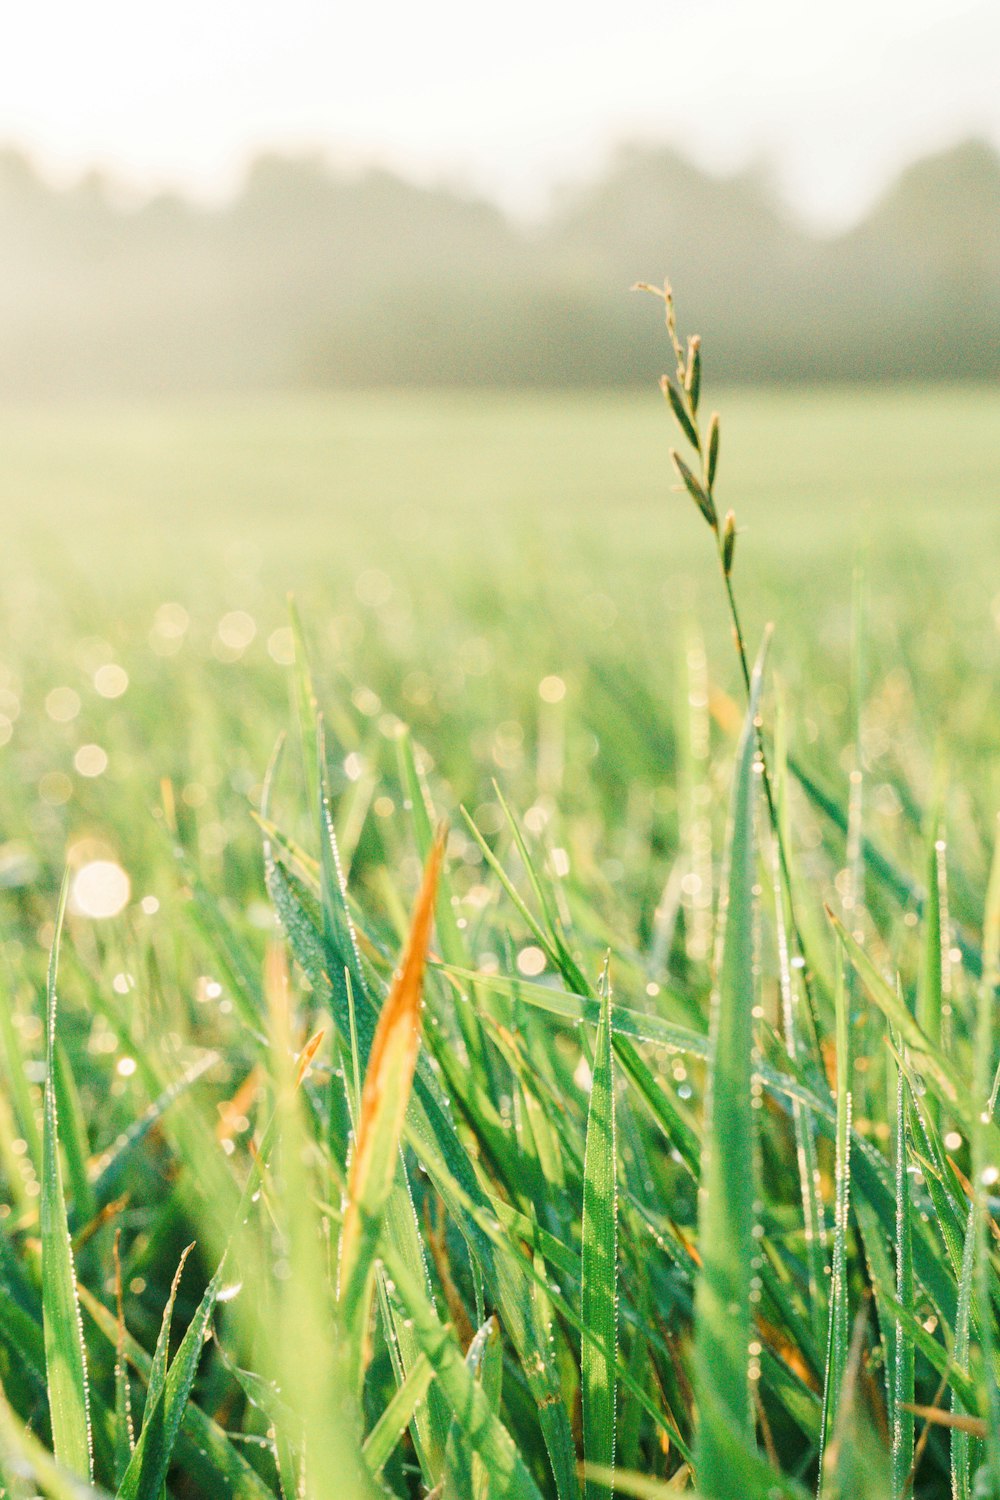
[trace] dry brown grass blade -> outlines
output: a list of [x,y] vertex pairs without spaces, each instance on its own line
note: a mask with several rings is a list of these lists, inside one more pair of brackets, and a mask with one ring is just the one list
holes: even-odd
[[931,1406],[907,1403],[900,1403],[903,1409],[930,1423],[964,1432],[979,1438],[985,1438],[987,1434],[987,1423],[981,1419]]

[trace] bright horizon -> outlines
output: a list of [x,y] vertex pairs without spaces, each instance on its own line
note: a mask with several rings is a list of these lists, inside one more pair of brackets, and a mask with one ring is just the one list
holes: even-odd
[[501,19],[453,0],[336,12],[322,0],[215,0],[179,0],[156,16],[123,0],[97,0],[85,10],[60,0],[9,10],[0,34],[0,142],[26,150],[51,180],[66,182],[95,166],[142,193],[169,187],[211,199],[232,191],[250,159],[261,150],[319,149],[341,164],[381,163],[416,178],[461,184],[529,214],[544,205],[552,184],[592,176],[620,140],[660,141],[676,146],[706,168],[723,171],[766,162],[783,197],[816,225],[834,227],[856,216],[905,162],[974,134],[1000,144],[1000,7],[990,0],[843,0],[833,20],[790,0],[702,0],[698,8],[668,0],[640,0],[613,16],[598,10],[583,18],[569,1],[510,0]]

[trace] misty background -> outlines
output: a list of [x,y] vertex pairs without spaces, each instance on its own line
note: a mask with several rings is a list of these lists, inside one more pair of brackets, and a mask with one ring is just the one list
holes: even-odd
[[669,275],[680,290],[684,326],[702,331],[717,380],[745,382],[985,379],[1000,374],[1000,156],[990,143],[973,140],[912,162],[851,228],[822,235],[784,204],[763,170],[711,174],[669,147],[622,146],[592,178],[553,194],[546,212],[532,218],[511,214],[482,194],[420,183],[388,167],[336,168],[321,152],[260,154],[228,200],[205,203],[177,191],[127,196],[109,174],[91,170],[68,185],[53,185],[20,149],[0,154],[0,394],[4,397],[255,389],[400,386],[593,387],[647,383],[665,358],[662,331],[629,286]]

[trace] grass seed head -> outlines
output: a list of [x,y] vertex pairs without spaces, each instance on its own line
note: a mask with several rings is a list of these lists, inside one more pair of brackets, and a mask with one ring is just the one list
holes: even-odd
[[677,452],[671,448],[670,454],[674,467],[687,490],[713,531],[718,529],[718,517],[711,496]]
[[731,576],[736,538],[735,513],[730,508],[724,519],[722,535],[722,557],[724,572],[727,577]]

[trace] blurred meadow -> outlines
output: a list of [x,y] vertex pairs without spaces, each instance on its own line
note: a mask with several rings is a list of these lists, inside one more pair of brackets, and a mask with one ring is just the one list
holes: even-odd
[[[4,531],[4,826],[11,869],[20,841],[43,858],[51,891],[67,846],[99,827],[132,862],[155,841],[151,815],[165,774],[181,780],[205,849],[218,869],[239,850],[240,880],[259,880],[249,799],[286,717],[291,641],[286,597],[296,594],[325,688],[348,713],[352,695],[376,693],[386,715],[410,721],[463,800],[487,798],[490,778],[503,769],[520,804],[537,792],[538,683],[552,674],[565,678],[578,762],[570,771],[601,789],[613,827],[625,810],[613,791],[640,784],[649,795],[670,778],[673,703],[690,630],[706,635],[720,690],[734,693],[736,678],[696,515],[671,482],[667,414],[655,389],[644,394],[379,393],[118,401],[9,408],[0,415]],[[722,495],[738,507],[745,604],[753,631],[777,623],[776,657],[789,684],[817,684],[836,739],[846,721],[853,569],[861,567],[871,601],[871,682],[893,682],[921,726],[923,764],[898,763],[901,746],[884,743],[882,755],[923,799],[939,749],[974,758],[995,732],[996,704],[984,688],[998,659],[996,395],[982,389],[721,391],[726,418]],[[818,757],[827,738],[813,711],[795,731]]]

